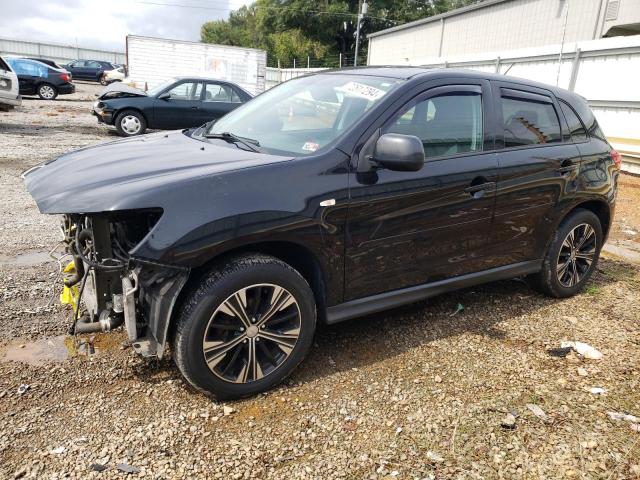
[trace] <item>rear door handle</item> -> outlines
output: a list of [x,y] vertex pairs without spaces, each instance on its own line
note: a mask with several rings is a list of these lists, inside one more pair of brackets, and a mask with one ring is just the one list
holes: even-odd
[[193,110],[197,110],[200,108],[196,106],[192,106],[191,109]]
[[567,166],[562,166],[556,169],[559,173],[563,174],[567,173],[572,172],[578,169],[578,165],[565,165]]
[[465,192],[473,194],[474,193],[486,190],[494,189],[497,183],[493,182],[485,182],[485,183],[474,185],[472,185],[464,189]]

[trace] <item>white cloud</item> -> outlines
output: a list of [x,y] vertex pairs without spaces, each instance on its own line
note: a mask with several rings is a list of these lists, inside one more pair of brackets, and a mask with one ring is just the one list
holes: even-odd
[[[45,42],[49,41],[74,45],[89,48],[103,48],[124,51],[126,34],[134,34],[195,41],[199,40],[200,26],[206,21],[228,17],[229,8],[235,9],[249,2],[242,0],[53,0],[40,0],[26,8],[15,0],[0,0],[0,36]],[[161,3],[205,8],[195,8],[154,5],[146,2]]]

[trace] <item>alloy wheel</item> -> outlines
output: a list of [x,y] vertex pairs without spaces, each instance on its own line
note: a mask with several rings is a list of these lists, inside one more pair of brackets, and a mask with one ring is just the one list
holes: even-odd
[[136,134],[140,131],[141,127],[141,122],[136,116],[132,115],[127,115],[121,119],[121,126],[123,130],[128,134],[132,135]]
[[47,99],[51,99],[55,97],[55,92],[53,88],[51,86],[47,85],[42,85],[39,90],[40,95],[44,98]]
[[300,307],[292,294],[282,287],[271,284],[256,284],[242,289],[229,296],[214,312],[206,327],[202,345],[204,358],[210,370],[220,379],[234,383],[247,383],[259,380],[272,373],[283,364],[293,351],[300,335],[301,319]]
[[560,248],[557,261],[557,277],[559,282],[562,286],[570,288],[578,284],[584,277],[588,273],[595,258],[597,246],[597,238],[596,233],[593,227],[586,223],[582,223],[573,228],[565,238]]

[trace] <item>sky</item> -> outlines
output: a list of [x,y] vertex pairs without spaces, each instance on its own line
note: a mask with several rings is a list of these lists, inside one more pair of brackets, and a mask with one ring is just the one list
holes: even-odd
[[14,0],[0,0],[0,37],[75,45],[82,47],[124,51],[126,34],[133,34],[194,41],[199,40],[200,27],[206,21],[228,17],[230,11],[250,2],[246,0],[38,0],[29,3],[25,9],[24,1]]

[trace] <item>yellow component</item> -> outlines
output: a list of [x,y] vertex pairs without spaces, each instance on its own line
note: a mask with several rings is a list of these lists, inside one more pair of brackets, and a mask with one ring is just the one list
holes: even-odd
[[[79,291],[77,286],[67,287],[65,284],[62,291],[60,295],[60,300],[61,304],[66,305],[71,305],[75,312],[78,307],[77,303],[78,301]],[[63,270],[63,276],[69,275],[75,273],[75,264],[71,260]]]

